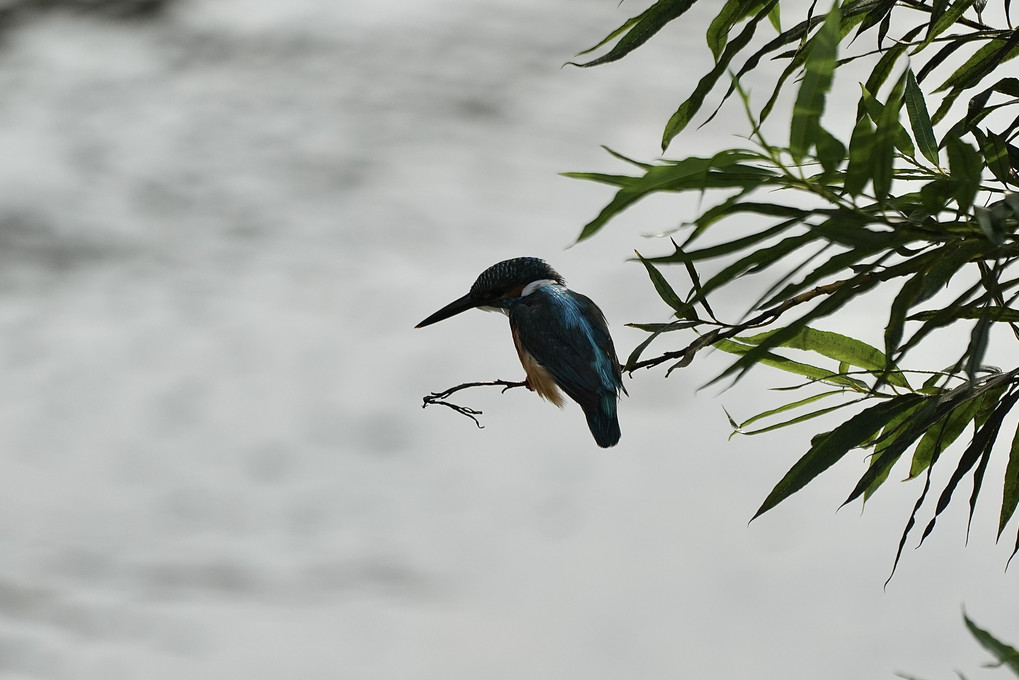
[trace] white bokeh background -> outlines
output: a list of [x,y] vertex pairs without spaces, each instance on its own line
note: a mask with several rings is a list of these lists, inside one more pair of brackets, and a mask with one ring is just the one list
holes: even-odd
[[[417,332],[414,323],[466,290],[482,268],[524,253],[544,257],[605,310],[623,355],[644,337],[622,323],[665,318],[632,251],[663,253],[664,245],[641,235],[676,225],[696,209],[687,199],[650,200],[583,245],[567,246],[610,196],[604,187],[559,177],[565,170],[624,170],[597,145],[653,159],[662,125],[708,63],[702,38],[708,5],[621,63],[589,71],[560,66],[636,11],[612,2],[179,0],[156,19],[123,20],[68,10],[17,13],[0,38],[0,676],[79,678],[558,678],[883,678],[899,670],[927,678],[1000,676],[962,627],[961,608],[1007,640],[1018,637],[1015,571],[1003,571],[1011,545],[994,546],[995,490],[987,489],[966,548],[964,502],[949,512],[921,551],[908,550],[893,582],[883,590],[898,537],[920,487],[891,483],[867,505],[837,509],[866,462],[854,455],[766,517],[747,523],[768,490],[806,448],[812,428],[732,441],[722,405],[741,418],[763,409],[786,378],[760,371],[730,390],[702,387],[727,361],[709,354],[665,381],[660,372],[637,374],[621,407],[623,442],[608,452],[593,446],[578,408],[555,409],[522,390],[469,392],[464,398],[485,411],[483,431],[445,408],[420,409],[422,394],[467,380],[521,377],[504,318],[471,313]],[[745,128],[735,105],[709,127],[677,138],[672,154],[706,153]],[[882,322],[863,308],[826,326],[880,334]]]

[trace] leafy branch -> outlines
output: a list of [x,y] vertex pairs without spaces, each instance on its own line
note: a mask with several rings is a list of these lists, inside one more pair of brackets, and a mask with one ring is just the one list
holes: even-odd
[[[1013,269],[1019,258],[1019,147],[1019,78],[994,75],[1019,53],[1019,36],[1004,4],[1005,26],[993,26],[976,0],[925,3],[914,0],[846,0],[820,12],[814,2],[804,19],[789,27],[782,26],[779,0],[726,0],[704,34],[714,62],[669,119],[662,134],[663,151],[698,116],[709,94],[727,77],[730,84],[706,124],[735,93],[744,106],[751,130],[746,146],[719,150],[715,155],[643,162],[609,151],[638,171],[631,174],[565,173],[614,188],[614,197],[580,232],[578,241],[593,237],[617,215],[653,193],[694,193],[707,208],[671,232],[671,252],[639,259],[671,316],[668,320],[628,324],[649,334],[629,355],[624,370],[686,367],[707,346],[736,357],[718,377],[740,377],[753,366],[766,365],[808,379],[796,388],[815,391],[733,424],[734,433],[764,433],[856,405],[858,411],[832,430],[814,435],[809,449],[767,496],[757,516],[786,499],[855,448],[869,449],[869,466],[845,502],[867,498],[881,486],[895,463],[912,449],[908,479],[926,478],[899,545],[896,562],[931,487],[930,471],[969,427],[973,431],[921,537],[922,543],[964,479],[971,479],[970,518],[982,485],[987,463],[1008,416],[1019,401],[1019,368],[995,369],[983,363],[996,324],[1004,324],[1019,342],[1019,281]],[[588,67],[620,60],[685,13],[697,0],[658,0],[649,9],[630,19],[588,52],[606,51],[579,66]],[[876,320],[882,348],[816,326],[873,291],[890,289],[891,302]],[[830,94],[847,64],[870,64],[869,76],[854,86],[859,95],[852,129],[828,130],[824,114]],[[939,370],[902,368],[913,350],[947,327],[969,329],[955,364]],[[743,321],[720,322],[708,299],[745,279],[776,272]],[[1009,450],[998,529],[999,538],[1019,502],[1019,430]],[[766,59],[785,64],[763,106],[756,109],[741,84]],[[788,83],[796,83],[786,143],[773,144],[762,131]],[[651,344],[693,330],[696,338],[651,358],[641,358]],[[680,295],[663,270],[680,264],[691,281],[689,291]],[[823,361],[799,361],[789,352],[804,352]],[[725,237],[701,246],[724,223]],[[925,376],[922,386],[912,386],[906,376]],[[701,278],[708,262],[714,273]],[[844,397],[837,405],[820,405]]]

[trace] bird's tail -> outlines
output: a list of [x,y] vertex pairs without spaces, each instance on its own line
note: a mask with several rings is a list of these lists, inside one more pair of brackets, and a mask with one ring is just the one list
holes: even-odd
[[603,448],[614,446],[619,440],[621,436],[617,415],[617,396],[613,393],[601,395],[593,406],[584,409],[588,424],[596,443]]

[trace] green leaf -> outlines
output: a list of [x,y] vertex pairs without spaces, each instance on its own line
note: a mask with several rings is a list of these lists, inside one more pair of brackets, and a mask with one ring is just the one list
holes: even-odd
[[826,176],[830,175],[835,172],[838,168],[846,159],[846,147],[835,137],[822,127],[818,125],[817,132],[817,136],[815,140],[817,155]]
[[[937,396],[938,412],[935,416],[935,421],[941,416],[968,400],[976,400],[978,414],[986,411],[985,405],[997,403],[1000,397],[1009,386],[1014,376],[1010,374],[1001,374],[988,379],[985,384],[975,389],[971,385],[966,384]],[[943,447],[936,447],[933,451],[923,488],[913,507],[898,544],[891,572],[886,583],[892,578],[902,555],[908,536],[915,525],[918,512],[923,505],[931,486],[931,470],[938,459]],[[985,422],[986,419],[977,418],[973,421]]]
[[[962,92],[977,85],[1003,62],[1014,58],[1019,52],[1019,31],[1010,31],[1008,40],[993,40],[979,50],[961,67],[954,72],[936,91],[941,91],[951,88],[932,118],[933,123],[941,121]],[[967,123],[974,124],[973,117],[981,118],[987,113],[977,107],[975,115],[971,106],[971,112],[967,117]]]
[[896,356],[897,361],[908,351],[919,344],[921,340],[937,329],[945,326],[953,322],[957,309],[971,299],[974,294],[981,290],[981,283],[975,283],[959,295],[942,309],[936,311],[923,321],[923,324],[909,339],[905,344],[901,345]]
[[769,13],[768,18],[776,32],[780,33],[782,32],[780,6],[779,4],[775,4]]
[[[814,352],[831,359],[874,372],[883,372],[887,364],[886,355],[876,348],[860,340],[834,332],[818,330],[804,325],[792,336],[782,340],[777,346]],[[773,337],[777,331],[769,331],[747,338],[737,338],[742,342],[751,345],[759,345],[765,343]],[[897,372],[889,377],[888,383],[908,389],[909,385],[902,374]]]
[[889,319],[886,325],[884,336],[886,356],[890,358],[896,355],[903,335],[905,319],[910,309],[918,299],[922,291],[926,272],[920,271],[906,281],[891,303]]
[[[960,307],[952,313],[951,319],[979,319],[986,312],[988,321],[997,322],[1015,323],[1019,322],[1019,310],[994,306],[974,306]],[[909,320],[926,321],[945,311],[943,310],[928,310],[910,315]]]
[[[958,439],[968,424],[972,422],[984,403],[982,395],[964,400],[961,404],[952,409],[937,425],[928,429],[918,444],[912,459],[908,478],[914,478],[929,467],[932,461],[938,455]],[[1000,392],[995,398],[995,403],[1000,397]]]
[[1016,48],[1019,43],[1019,33],[1011,31],[1007,39],[995,39],[989,41],[975,52],[966,62],[949,76],[935,91],[943,91],[950,88],[957,93],[973,87],[1002,63],[1016,56]]
[[873,155],[875,142],[874,126],[867,116],[862,116],[857,122],[852,133],[849,149],[849,161],[844,182],[845,192],[851,196],[857,196],[861,194],[869,181],[871,180],[874,161]]
[[1011,443],[1009,458],[1004,476],[1003,496],[997,535],[999,539],[1005,527],[1013,515],[1016,508],[1019,503],[1019,429],[1018,427]]
[[930,26],[923,42],[913,49],[911,53],[913,55],[917,54],[925,49],[942,33],[953,25],[963,14],[968,8],[974,4],[975,0],[957,0],[948,10],[939,16],[934,13],[932,13]]
[[927,400],[893,417],[882,430],[876,441],[875,451],[870,461],[866,484],[861,484],[865,503],[887,479],[891,469],[909,445],[927,429],[915,422],[929,416],[937,408],[932,400]]
[[893,176],[894,154],[893,147],[901,136],[902,125],[899,121],[899,112],[904,84],[904,79],[900,79],[892,91],[879,118],[876,122],[874,145],[873,177],[872,181],[875,194],[880,198],[886,197],[890,191]]
[[1012,166],[1009,156],[1007,140],[1000,134],[988,130],[987,135],[980,134],[981,149],[987,166],[997,180],[1005,184],[1016,184],[1012,176]]
[[916,142],[923,156],[935,166],[939,166],[939,147],[935,136],[922,91],[920,89],[912,69],[907,69],[906,76],[905,100],[907,112]]
[[[830,370],[795,361],[771,352],[765,351],[760,353],[758,363],[827,384],[845,386],[860,392],[867,392],[869,388],[865,383],[856,379],[836,373]],[[749,354],[755,348],[735,341],[723,339],[715,342],[713,346],[725,352],[741,356]]]
[[[687,251],[677,245],[673,254],[650,259],[656,263],[685,263],[711,259],[747,250],[753,245],[760,243],[780,234],[799,222],[798,216],[791,219],[750,235],[714,246],[707,247],[699,250]],[[692,241],[692,236],[684,245],[684,247]],[[741,204],[745,207],[749,204]],[[748,212],[757,212],[753,210]]]
[[804,67],[805,73],[794,104],[790,135],[790,152],[798,162],[807,154],[811,146],[815,144],[819,136],[820,118],[824,110],[826,96],[830,88],[835,67],[841,24],[841,12],[836,4],[828,14],[820,30],[811,42]]
[[667,280],[658,270],[653,263],[641,256],[640,253],[635,251],[638,258],[645,267],[652,282],[661,299],[673,309],[678,317],[685,318],[689,318],[693,311],[692,306],[680,298],[675,292]]
[[[768,342],[774,344],[780,344],[785,338],[795,335],[798,329],[814,320],[828,316],[844,306],[848,301],[864,293],[875,286],[877,282],[863,271],[850,279],[843,281],[823,298],[811,309],[796,319],[783,329],[779,329]],[[765,344],[756,347],[731,365],[709,383],[714,383],[734,373],[738,381],[766,352],[769,346]]]
[[964,128],[971,129],[980,121],[976,119],[985,112],[995,108],[986,106],[992,93],[1005,94],[1013,98],[1019,97],[1019,79],[1012,77],[1007,77],[1001,79],[991,86],[974,95],[970,100]]
[[[905,53],[907,46],[906,42],[916,35],[917,28],[903,36],[903,41],[895,45],[884,52],[876,64],[864,85],[864,89],[872,93],[877,93],[887,79],[897,62]],[[863,115],[864,111],[861,106],[857,108],[857,118]]]
[[888,399],[857,414],[829,432],[816,436],[806,454],[800,458],[774,488],[754,515],[754,520],[796,492],[837,462],[850,450],[857,447],[877,433],[899,413],[914,406],[922,400],[922,396],[910,393]]
[[749,4],[748,0],[728,0],[710,24],[706,34],[706,41],[716,62],[725,46],[729,32],[732,28],[744,15],[744,7]]
[[[800,280],[787,284],[777,292],[769,291],[766,298],[755,307],[762,308],[767,308],[782,302],[815,284],[847,269],[859,266],[866,258],[895,246],[894,242],[889,241],[881,244],[876,243],[858,246],[847,251],[831,256]],[[839,212],[832,219],[838,223],[843,215]],[[848,215],[843,222],[849,223]]]
[[765,203],[743,200],[743,192],[724,202],[705,211],[692,222],[697,228],[687,241],[687,244],[701,235],[706,228],[724,218],[745,214],[751,214],[763,216],[792,218],[802,222],[811,215],[809,210],[776,203]]
[[[961,456],[956,468],[941,494],[936,505],[934,516],[925,528],[920,539],[921,544],[934,529],[937,519],[950,503],[954,492],[965,475],[976,465],[979,460],[990,452],[1001,426],[1002,421],[1019,399],[1019,391],[1007,395],[1001,400],[985,423],[978,429],[969,445]],[[973,497],[971,497],[971,512],[976,493],[980,485],[975,484]]]
[[683,15],[697,0],[657,0],[657,2],[640,15],[629,20],[592,50],[608,42],[625,30],[625,34],[606,55],[585,63],[568,62],[569,64],[586,68],[618,60],[643,44],[668,23]]
[[942,418],[948,406],[945,401],[929,397],[918,407],[914,407],[908,410],[909,418],[902,421],[900,427],[893,429],[886,427],[879,442],[882,448],[842,505],[847,504],[860,497],[873,492],[888,475],[892,466],[912,443]]
[[[821,23],[824,17],[813,17],[800,23],[776,37],[752,55],[744,64],[737,73],[733,83],[723,98],[723,102],[730,96],[735,88],[735,82],[739,81],[743,76],[756,68],[764,57],[782,47],[800,42],[814,26]],[[802,66],[804,57],[802,51],[797,50],[795,55],[779,77],[775,88],[770,98],[760,113],[760,122],[764,121],[775,104],[782,86],[788,78]]]
[[641,199],[653,193],[663,191],[701,191],[711,188],[742,188],[746,190],[766,182],[775,176],[767,169],[741,163],[745,160],[758,158],[758,154],[741,150],[726,150],[708,158],[692,157],[649,167],[643,176],[631,177],[596,175],[589,173],[563,173],[567,177],[599,181],[620,187],[613,199],[602,210],[597,217],[584,226],[578,240],[583,241],[598,232],[610,219]]
[[948,137],[946,144],[952,178],[957,181],[956,190],[954,196],[961,212],[966,212],[970,209],[980,185],[981,173],[983,166],[983,160],[975,149],[967,143],[956,137]]
[[610,42],[628,30],[644,16],[650,12],[653,7],[653,5],[640,15],[628,19],[621,25],[610,33],[604,38],[593,46],[578,53],[577,56],[580,56],[592,53]]
[[970,343],[967,352],[966,372],[971,383],[975,381],[978,373],[982,367],[983,358],[985,354],[989,339],[989,335],[990,323],[986,314],[982,314],[974,326],[972,330]]
[[693,93],[680,106],[667,123],[662,140],[662,147],[663,151],[667,149],[673,138],[681,132],[700,108],[706,96],[721,76],[728,68],[732,60],[751,40],[759,23],[767,17],[773,7],[777,4],[778,0],[770,0],[748,23],[737,37],[727,45],[712,70],[699,81]]
[[981,230],[990,242],[996,246],[1000,246],[1004,244],[1007,233],[1001,213],[996,214],[990,210],[979,206],[974,206],[973,210],[974,216]]
[[1013,647],[999,640],[988,632],[980,628],[964,615],[965,624],[974,637],[984,649],[991,653],[1000,664],[1006,666],[1019,676],[1019,652]]
[[[856,34],[858,37],[869,29],[878,24],[886,22],[894,6],[898,0],[877,0],[879,1],[868,3],[874,6],[867,13]],[[881,41],[879,38],[879,46]]]
[[[886,114],[886,106],[877,100],[866,87],[862,87],[862,103],[863,107],[872,120],[877,124],[886,119],[895,148],[907,156],[911,157],[915,156],[915,149],[909,134],[899,121],[898,106],[890,112]],[[899,88],[895,88],[892,92],[900,92]],[[902,104],[900,99],[896,104]],[[900,79],[899,85],[903,84]]]
[[849,402],[807,413],[790,420],[756,430],[746,431],[746,427],[754,423],[789,411],[794,410],[828,397],[846,394],[843,389],[823,392],[806,397],[757,414],[738,424],[730,418],[735,434],[754,435],[771,431],[820,416],[849,405]]
[[[784,258],[817,239],[817,234],[806,233],[792,236],[783,239],[774,245],[762,247],[752,251],[734,263],[727,266],[718,273],[705,282],[698,296],[690,302],[694,303],[699,302],[709,293],[748,273],[756,273],[776,264]],[[778,227],[786,227],[789,223],[782,223]]]

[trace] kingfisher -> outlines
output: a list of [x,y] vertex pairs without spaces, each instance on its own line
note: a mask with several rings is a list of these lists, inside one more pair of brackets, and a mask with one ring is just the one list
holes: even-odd
[[482,272],[466,295],[452,302],[417,324],[416,328],[421,328],[474,308],[505,313],[508,317],[516,351],[526,374],[526,387],[561,408],[565,405],[563,392],[582,407],[595,442],[603,448],[614,446],[621,437],[617,414],[617,403],[620,391],[626,392],[622,382],[621,370],[604,315],[591,299],[568,288],[562,276],[543,260],[533,257],[520,257],[499,262]]

